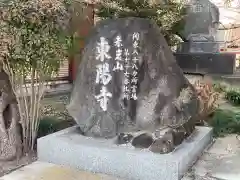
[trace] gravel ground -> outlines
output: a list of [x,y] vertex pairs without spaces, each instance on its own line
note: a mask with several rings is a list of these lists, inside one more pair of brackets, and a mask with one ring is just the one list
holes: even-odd
[[34,154],[31,154],[24,156],[20,159],[19,160],[15,160],[11,161],[3,162],[0,161],[0,177],[6,174],[10,173],[15,170],[31,163],[37,160],[37,158],[36,153],[32,153]]

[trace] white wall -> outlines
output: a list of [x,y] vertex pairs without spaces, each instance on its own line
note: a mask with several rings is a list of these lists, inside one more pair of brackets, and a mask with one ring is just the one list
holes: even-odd
[[224,25],[235,24],[240,24],[240,0],[232,0],[231,4],[230,2],[230,7],[228,7],[225,3],[224,5],[224,0],[209,0],[213,3],[219,8],[220,14],[220,22],[224,24]]
[[[211,2],[215,4],[219,9],[220,15],[219,21],[221,22],[220,27],[221,28],[228,28],[232,26],[239,26],[240,24],[240,0],[231,0],[233,1],[229,4],[224,4],[224,0],[211,0]],[[236,29],[231,29],[229,30],[219,30],[217,34],[217,41],[222,41],[226,42],[236,38],[236,33],[233,31],[236,31]],[[240,37],[240,34],[239,35]]]

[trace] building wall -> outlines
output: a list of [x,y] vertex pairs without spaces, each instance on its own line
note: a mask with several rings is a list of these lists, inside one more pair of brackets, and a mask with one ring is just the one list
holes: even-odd
[[75,27],[75,28],[74,32],[77,38],[78,40],[79,38],[79,43],[77,47],[76,47],[78,51],[76,52],[74,56],[71,57],[70,70],[70,77],[72,81],[75,79],[77,72],[77,70],[81,61],[81,53],[84,47],[84,43],[86,38],[88,37],[89,33],[94,25],[94,5],[92,4],[87,4],[86,7],[85,5],[81,11],[82,15],[83,13],[83,18],[79,17],[80,16],[75,16],[73,21],[74,21],[73,23]]
[[75,40],[76,42],[74,48],[74,55],[70,55],[69,60],[64,61],[61,66],[58,74],[57,78],[64,78],[70,80],[68,81],[73,81],[75,78],[77,71],[81,58],[81,52],[84,46],[84,40],[88,35],[89,32],[94,24],[94,5],[90,4],[74,1],[72,5],[74,9],[74,13],[72,15],[72,20],[70,24],[71,33],[74,34]]
[[[229,41],[230,42],[235,41],[235,44],[239,44],[239,43],[238,39],[236,42],[235,40],[239,38],[240,36],[240,28],[234,28],[240,26],[240,7],[239,9],[240,1],[238,0],[233,0],[229,3],[227,4],[222,0],[210,0],[219,8],[220,14],[220,19],[219,17],[220,24],[219,26],[220,30],[218,30],[217,37],[217,41],[224,42],[226,43],[226,46],[229,45]],[[232,43],[230,43],[231,46]]]

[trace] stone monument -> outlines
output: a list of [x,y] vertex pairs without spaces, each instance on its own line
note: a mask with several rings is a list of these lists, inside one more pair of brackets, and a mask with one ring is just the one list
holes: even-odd
[[217,41],[217,36],[219,24],[219,17],[220,15],[218,7],[210,1],[208,0],[189,0],[188,4],[186,5],[188,6],[187,10],[187,14],[185,18],[185,25],[183,30],[180,34],[189,42],[184,42],[179,44],[177,51],[177,52],[182,53],[208,53],[219,52],[219,43],[215,41]]
[[79,68],[79,72],[75,82],[70,104],[68,108],[70,114],[77,122],[81,130],[83,135],[98,138],[109,138],[118,137],[116,143],[120,144],[131,143],[134,147],[143,148],[149,148],[152,152],[166,153],[170,152],[194,131],[196,121],[198,112],[198,100],[195,90],[185,77],[176,62],[173,55],[157,25],[149,20],[137,18],[123,19],[105,21],[99,24],[92,33],[83,53],[82,62]]
[[226,53],[220,52],[221,48],[225,47],[226,45],[223,41],[219,39],[220,34],[218,29],[220,24],[219,20],[220,14],[218,7],[212,2],[208,0],[190,0],[188,3],[187,14],[185,18],[185,25],[184,29],[180,34],[188,41],[178,44],[178,46],[175,55],[178,64],[185,73],[189,73],[207,75],[205,74],[226,75],[230,75],[235,73],[235,62],[236,56],[232,53]]
[[190,41],[215,41],[219,23],[219,17],[220,15],[218,7],[209,0],[189,0],[188,5],[187,11],[187,15],[185,18],[185,25],[184,29],[182,33],[185,38]]
[[68,108],[70,115],[74,118],[78,125],[38,139],[38,160],[68,166],[97,173],[104,173],[124,179],[139,180],[179,180],[211,141],[212,130],[207,127],[195,127],[195,123],[198,118],[198,110],[199,102],[194,88],[184,76],[164,38],[156,24],[148,19],[134,18],[123,18],[119,19],[101,21],[92,31],[84,49],[81,61]]

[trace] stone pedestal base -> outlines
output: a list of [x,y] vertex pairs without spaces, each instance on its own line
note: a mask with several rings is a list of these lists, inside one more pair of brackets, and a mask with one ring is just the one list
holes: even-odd
[[80,135],[77,127],[72,127],[38,139],[38,156],[39,160],[56,164],[68,166],[74,168],[97,173],[102,173],[112,175],[123,179],[136,180],[179,180],[184,174],[189,169],[202,153],[203,151],[212,140],[212,129],[207,127],[197,127],[194,133],[172,153],[166,154],[158,154],[150,152],[131,148],[127,146],[118,146],[113,143],[113,140],[94,139]]

